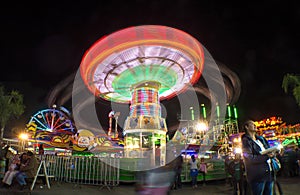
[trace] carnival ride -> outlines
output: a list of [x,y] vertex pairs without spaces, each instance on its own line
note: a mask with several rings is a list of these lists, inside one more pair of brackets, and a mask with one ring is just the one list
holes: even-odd
[[213,154],[218,156],[219,159],[223,156],[230,155],[235,151],[233,151],[236,146],[233,142],[237,140],[232,138],[238,137],[239,133],[238,122],[238,115],[237,108],[233,105],[227,105],[227,111],[224,119],[220,118],[219,111],[219,106],[216,106],[216,110],[217,116],[211,128],[208,125],[208,121],[206,114],[206,108],[204,104],[201,104],[201,109],[200,116],[196,117],[192,115],[193,112],[191,111],[191,119],[195,120],[185,120],[181,125],[178,130],[174,135],[171,141],[186,145],[186,151],[181,152],[183,155],[187,155],[189,157],[191,154],[203,156],[207,158]]
[[[73,105],[73,111],[75,116],[91,104],[91,109],[94,109],[95,97],[104,96],[107,98],[96,99],[103,104],[113,104],[110,102],[130,102],[131,98],[131,89],[127,90],[129,86],[138,81],[152,77],[157,69],[164,69],[164,67],[173,67],[166,70],[157,72],[155,79],[164,80],[172,83],[172,80],[180,81],[180,78],[168,80],[173,75],[180,74],[183,70],[185,75],[191,74],[180,67],[185,65],[181,63],[181,56],[180,52],[186,53],[189,48],[183,41],[187,41],[171,30],[164,34],[162,29],[158,28],[150,32],[133,31],[127,30],[130,35],[123,37],[117,33],[101,38],[91,49],[96,55],[88,50],[82,64],[88,60],[94,63],[85,74],[82,78],[87,77],[91,77],[85,80],[86,84],[93,90],[95,84],[99,87],[99,83],[103,83],[102,89],[101,93],[95,91],[96,96],[92,98],[84,98]],[[210,100],[212,111],[218,102],[221,109],[216,110],[217,114],[223,113],[225,107],[221,99],[223,98],[222,94],[215,94],[214,89],[207,85],[207,80],[213,80],[212,86],[217,86],[221,87],[215,90],[222,92],[224,87],[226,98],[226,102],[233,106],[239,97],[241,89],[241,85],[238,76],[223,64],[214,60],[204,48],[205,54],[205,71],[202,75],[202,79],[197,80],[192,78],[194,75],[190,75],[192,87],[188,88],[187,91],[192,90],[203,97]],[[51,91],[47,101],[49,106],[55,103],[62,105],[68,101],[72,97],[74,103],[73,97],[69,94],[72,89],[76,89],[74,92],[78,94],[86,88],[80,81],[76,86],[76,80],[81,80],[81,76],[74,78],[74,72],[55,85]],[[215,133],[206,136],[219,135],[218,132],[222,130],[225,124],[227,129],[234,129],[237,123],[234,120],[222,121],[223,114],[221,114],[221,120],[215,121],[208,121],[209,131],[213,130]],[[80,116],[75,118],[78,125],[91,130],[97,135],[100,126],[95,122],[92,124]],[[178,124],[169,124],[169,133],[173,134],[178,128]],[[147,63],[155,60],[159,62],[150,66],[145,66],[137,67],[137,64],[143,64],[143,60]],[[102,65],[97,67],[95,63],[106,57],[110,59],[103,61]],[[174,49],[165,49],[165,45],[169,46],[173,44],[177,47]],[[195,44],[196,54],[198,49],[193,38],[188,44]],[[114,139],[114,134],[110,123],[110,136]],[[126,100],[106,101],[104,100],[117,99],[126,97]],[[164,99],[161,92],[163,88],[160,88],[160,101]],[[159,42],[157,48],[153,43],[153,39]],[[195,105],[195,113],[197,113],[197,106],[201,105]],[[143,107],[149,107],[149,103],[146,103]],[[106,90],[114,86],[112,91]],[[179,86],[186,85],[183,81]],[[161,63],[164,66],[154,66]],[[101,42],[102,46],[95,46]],[[188,107],[183,109],[187,109],[191,104],[188,102]],[[220,79],[217,75],[221,72]],[[189,52],[193,52],[190,46]],[[112,121],[116,118],[108,118]],[[122,54],[118,51],[123,49]],[[190,65],[190,70],[194,67]],[[119,71],[124,73],[119,75]],[[151,76],[147,75],[151,71]],[[213,112],[206,114],[209,116]],[[120,37],[124,40],[119,41]],[[155,38],[150,40],[151,36]],[[102,71],[103,70],[102,74],[97,74]],[[93,83],[87,83],[88,80]],[[122,30],[123,34],[126,30]],[[105,46],[107,42],[109,46]],[[176,53],[176,49],[180,51]],[[171,72],[175,69],[175,73]],[[111,83],[113,79],[115,83]],[[104,127],[104,131],[108,130]],[[206,140],[214,140],[214,138]],[[94,74],[96,75],[93,81]],[[164,78],[168,75],[167,79]],[[121,44],[121,46],[116,45]]]
[[[170,27],[149,25],[128,28],[114,33],[99,40],[85,53],[80,66],[81,77],[88,89],[97,97],[112,102],[130,104],[130,111],[124,125],[124,143],[118,136],[117,127],[112,134],[112,119],[118,120],[114,113],[110,116],[109,129],[107,135],[95,135],[84,129],[79,129],[71,136],[69,144],[75,150],[79,151],[86,150],[95,151],[100,148],[105,151],[105,146],[112,147],[112,143],[119,140],[117,147],[124,145],[124,155],[122,159],[122,165],[143,164],[129,159],[144,159],[143,166],[149,169],[164,165],[168,163],[166,151],[167,146],[166,139],[167,128],[166,121],[162,114],[160,102],[164,100],[168,100],[184,92],[199,80],[204,66],[204,52],[200,43],[185,32]],[[203,131],[199,134],[193,130],[194,135],[190,134],[183,135],[184,139],[188,137],[190,141],[196,140],[196,144],[211,146],[209,142],[217,142],[219,146],[225,143],[224,133],[235,132],[237,125],[236,118],[231,117],[225,122],[220,114],[220,108],[216,106],[217,118],[210,127],[209,133]],[[218,64],[223,78],[214,80],[223,87],[223,79],[229,78],[229,82],[225,82],[226,93],[228,102],[238,99],[240,87],[238,78],[224,66]],[[64,83],[52,92],[48,102],[64,102],[70,97],[61,97],[57,95]],[[211,94],[199,84],[194,88],[197,93],[205,93],[205,97],[211,100],[212,105],[216,103],[215,94]],[[222,169],[222,161],[218,161],[220,169]],[[63,146],[54,142],[54,146]],[[215,170],[216,174],[221,174],[219,170]],[[230,82],[233,86],[226,86]],[[184,180],[189,180],[187,175]],[[71,82],[69,76],[67,82]],[[124,165],[121,169],[127,169]],[[214,60],[206,58],[207,61]],[[73,87],[73,84],[66,87]],[[236,89],[236,93],[231,91]]]
[[99,134],[100,135],[94,135],[91,131],[84,129],[77,129],[71,114],[65,107],[53,105],[51,108],[44,109],[39,111],[34,114],[26,125],[26,130],[29,135],[28,141],[32,143],[35,151],[41,143],[46,149],[50,149],[59,148],[63,150],[83,151],[87,151],[91,150],[98,145],[104,147],[110,147],[113,145],[117,145],[117,143],[113,142],[107,138],[107,136]]
[[169,99],[184,91],[188,86],[198,81],[203,67],[204,59],[204,53],[201,45],[195,38],[184,32],[170,27],[153,25],[140,26],[132,27],[115,32],[97,42],[85,53],[80,66],[81,75],[87,87],[96,97],[100,97],[106,100],[121,103],[130,103],[130,112],[125,122],[124,129],[125,140],[124,151],[125,158],[143,158],[150,159],[150,168],[166,164],[166,135],[167,129],[165,120],[161,115],[161,111],[160,100]]
[[58,147],[69,147],[71,140],[71,138],[77,131],[73,122],[71,118],[71,115],[69,111],[63,107],[57,108],[56,109],[56,105],[53,105],[52,108],[43,109],[34,114],[31,118],[26,126],[27,131],[31,136],[34,141],[41,143],[46,143]]

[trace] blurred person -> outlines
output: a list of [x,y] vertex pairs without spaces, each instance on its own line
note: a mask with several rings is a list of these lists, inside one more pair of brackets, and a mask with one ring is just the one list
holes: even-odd
[[279,195],[283,195],[283,191],[281,185],[277,179],[275,180],[274,189],[274,195],[278,194],[277,193],[278,190]]
[[174,182],[175,173],[171,166],[169,164],[152,170],[143,171],[138,174],[138,182],[136,183],[135,190],[136,194],[141,195],[165,195],[170,193],[171,186]]
[[[297,163],[296,161],[298,172],[298,176],[300,176],[300,152],[299,148],[297,148],[296,152],[297,156],[296,154],[297,158]],[[299,147],[299,146],[298,145],[298,147]]]
[[28,153],[24,152],[20,155],[19,154],[19,159],[20,159],[18,164],[18,168],[20,168],[21,164],[26,164],[26,162],[30,159],[27,158],[27,154]]
[[182,155],[180,155],[174,160],[176,161],[175,164],[175,171],[174,169],[175,173],[174,184],[174,189],[180,189],[182,188],[181,173],[182,173],[183,159]]
[[290,177],[292,177],[296,176],[297,163],[297,159],[296,152],[293,147],[289,146],[287,146],[283,155],[282,154],[283,170],[283,175]]
[[9,159],[7,157],[9,146],[7,144],[3,143],[2,144],[0,148],[0,178],[3,178],[5,173],[8,169]]
[[42,144],[39,145],[38,154],[40,155],[44,155],[44,145]]
[[224,161],[224,165],[226,176],[225,181],[226,179],[226,183],[230,184],[231,187],[232,185],[232,177],[228,175],[231,175],[229,171],[229,166],[232,161],[231,157],[228,155],[226,155]]
[[243,128],[245,132],[242,136],[242,147],[244,160],[245,164],[246,176],[247,180],[253,194],[254,195],[273,195],[274,179],[274,172],[271,166],[271,159],[269,159],[274,157],[274,153],[269,153],[262,155],[261,152],[269,148],[270,148],[269,144],[266,139],[262,136],[257,136],[257,128],[252,120],[249,120],[244,123]]
[[279,195],[283,195],[283,191],[280,183],[277,178],[277,177],[282,175],[282,169],[283,171],[282,167],[283,161],[282,163],[282,158],[284,151],[282,148],[281,150],[276,152],[276,158],[278,159],[281,166],[281,169],[277,172],[275,173],[274,178],[274,195],[278,194],[277,193],[278,190]]
[[24,160],[23,164],[21,161],[20,170],[16,175],[16,179],[17,181],[20,185],[22,191],[27,185],[26,180],[24,179],[29,178],[33,178],[36,174],[38,167],[38,161],[34,154],[30,151],[28,151],[24,156]]
[[193,189],[198,187],[197,185],[198,169],[198,163],[194,155],[192,155],[190,161],[189,160],[190,168],[190,175],[192,179],[192,187]]
[[297,161],[297,154],[296,147],[292,147],[292,150],[288,153],[289,155],[289,161],[291,170],[290,175],[292,177],[297,176],[297,171],[298,173],[297,168],[298,170]]
[[294,175],[299,176],[300,175],[299,168],[300,170],[299,164],[300,156],[300,152],[298,147],[295,147],[296,158],[295,161],[296,159],[295,165],[296,171],[295,169],[296,174]]

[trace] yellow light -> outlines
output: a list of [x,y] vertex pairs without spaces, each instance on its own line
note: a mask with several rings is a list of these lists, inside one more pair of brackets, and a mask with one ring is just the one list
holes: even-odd
[[204,122],[200,122],[196,124],[196,129],[199,131],[203,131],[207,130],[207,126]]
[[24,133],[22,133],[19,135],[19,139],[23,140],[27,140],[28,138],[28,134]]

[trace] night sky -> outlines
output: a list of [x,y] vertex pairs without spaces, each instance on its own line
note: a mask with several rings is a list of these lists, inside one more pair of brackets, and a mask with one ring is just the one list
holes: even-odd
[[123,1],[111,1],[43,1],[33,4],[28,1],[16,2],[7,2],[7,5],[1,5],[0,12],[1,25],[0,38],[1,71],[0,80],[7,88],[19,90],[24,96],[26,110],[21,120],[15,121],[12,126],[25,124],[31,115],[39,110],[47,107],[46,98],[49,91],[63,79],[78,69],[84,53],[96,41],[101,37],[130,26],[153,24],[169,26],[185,31],[197,39],[210,53],[214,59],[224,64],[238,75],[241,81],[241,94],[236,104],[239,110],[240,121],[250,118],[256,120],[272,116],[280,116],[289,124],[294,124],[300,122],[300,110],[291,93],[285,94],[281,86],[283,77],[287,73],[300,73],[299,64],[300,60],[299,37],[300,6],[297,5],[297,1],[264,1],[257,3],[250,1],[242,1],[232,4],[227,1],[219,2],[214,1],[182,0],[151,1],[147,0]]

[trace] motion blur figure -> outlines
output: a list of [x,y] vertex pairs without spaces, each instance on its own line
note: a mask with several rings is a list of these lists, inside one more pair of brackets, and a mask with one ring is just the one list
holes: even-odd
[[175,168],[174,170],[175,174],[174,185],[174,189],[181,189],[182,187],[181,175],[182,171],[183,159],[182,155],[179,155],[175,160]]
[[171,185],[174,183],[175,173],[173,169],[172,171],[172,166],[170,166],[166,165],[166,166],[155,169],[142,172],[139,173],[139,180],[137,184],[136,183],[136,188],[135,190],[137,195],[168,195],[171,189]]

